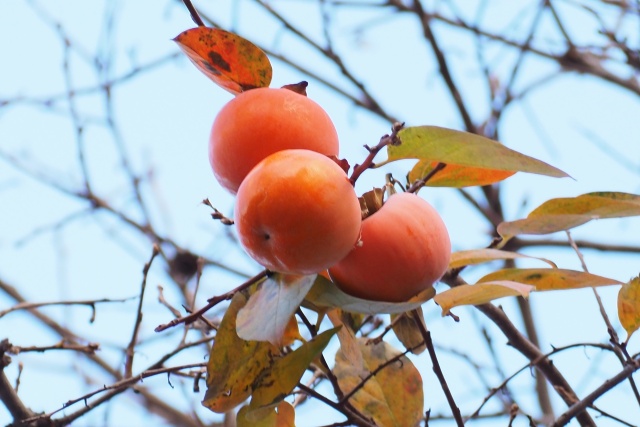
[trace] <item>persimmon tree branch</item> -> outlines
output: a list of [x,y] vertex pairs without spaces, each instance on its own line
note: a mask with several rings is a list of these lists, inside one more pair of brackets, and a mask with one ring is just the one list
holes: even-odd
[[578,343],[556,348],[549,352],[540,356],[537,359],[531,360],[528,364],[517,370],[512,374],[506,378],[498,385],[492,388],[489,394],[485,396],[479,407],[464,420],[468,420],[478,418],[482,409],[489,400],[499,392],[505,388],[508,383],[518,375],[526,370],[536,366],[542,360],[556,354],[572,349],[583,347],[593,347],[601,350],[615,352],[612,346],[604,344],[594,343]]
[[14,422],[19,422],[30,417],[34,416],[34,414],[22,401],[4,373],[4,368],[10,364],[11,358],[6,353],[13,346],[5,339],[0,342],[0,400],[5,406],[13,418]]
[[[492,304],[485,304],[475,307],[493,321],[509,340],[509,344],[518,350],[525,356],[531,360],[539,360],[536,365],[536,368],[545,375],[545,376],[558,392],[558,395],[569,405],[580,400],[569,384],[561,373],[551,361],[545,358],[538,348],[519,332],[507,316],[502,311]],[[578,418],[581,426],[595,427],[596,425],[588,413],[585,411],[579,413]]]
[[[195,423],[193,419],[175,408],[146,389],[142,388],[138,390],[139,394],[143,399],[147,408],[152,412],[160,414],[166,419],[175,424],[187,427],[201,427],[200,423]],[[81,344],[83,340],[72,331],[62,326],[52,318],[44,314],[37,309],[27,310],[41,325],[57,334],[69,344]],[[110,365],[107,361],[96,354],[87,353],[83,353],[83,356],[101,370],[117,381],[121,380],[122,376],[119,370]],[[1,279],[0,280],[0,289],[5,295],[19,303],[25,303],[26,300],[17,289]]]
[[572,404],[567,411],[560,415],[552,425],[552,427],[560,427],[569,423],[571,419],[585,413],[585,409],[591,405],[600,397],[624,381],[631,377],[634,373],[640,369],[640,359],[636,358],[628,362],[628,364],[618,373],[604,382],[604,383],[588,395]]

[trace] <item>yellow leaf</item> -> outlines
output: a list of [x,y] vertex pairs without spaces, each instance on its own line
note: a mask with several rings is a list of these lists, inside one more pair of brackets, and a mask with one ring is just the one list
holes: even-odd
[[218,413],[223,413],[237,406],[249,397],[252,391],[252,385],[261,373],[269,366],[274,355],[278,353],[278,349],[267,342],[245,341],[238,337],[236,331],[236,317],[238,310],[246,304],[246,297],[238,292],[233,298],[218,329],[211,351],[207,367],[207,389],[203,402],[204,406]]
[[489,274],[478,280],[478,283],[492,282],[497,281],[511,281],[534,286],[536,291],[561,290],[603,286],[621,284],[619,281],[612,279],[584,272],[564,269],[554,269],[536,268],[528,269],[513,268],[509,269],[503,269]]
[[[401,314],[392,314],[391,316],[392,328],[396,336],[406,349],[412,349],[411,352],[417,355],[421,354],[427,347],[423,344],[424,339],[419,327],[416,324],[412,316],[407,313]],[[426,329],[422,307],[416,308],[421,322]]]
[[275,427],[277,415],[275,408],[265,408],[262,410],[252,410],[247,404],[238,411],[236,418],[236,427]]
[[255,383],[250,406],[252,410],[261,408],[281,402],[294,388],[298,383],[303,374],[310,364],[324,349],[333,335],[337,332],[337,328],[333,328],[318,335],[311,340],[303,344],[294,351],[283,356],[275,359],[269,369],[265,371]]
[[340,327],[340,328],[337,334],[339,339],[342,356],[352,367],[361,368],[364,366],[364,361],[359,346],[358,342],[352,329],[346,326],[347,324],[344,318],[344,312],[339,309],[333,309],[327,312],[327,315],[334,327]]
[[622,286],[618,295],[618,314],[621,324],[627,332],[627,341],[632,334],[640,327],[640,275]]
[[[361,385],[362,381],[368,378],[364,385],[360,388],[349,398],[349,402],[365,416],[373,418],[377,425],[384,427],[405,427],[417,425],[423,415],[424,400],[422,379],[418,371],[408,358],[384,341],[374,344],[368,344],[366,339],[358,339],[358,345],[361,356],[364,362],[362,366],[354,366],[341,350],[337,351],[334,372],[337,378],[341,389],[347,395]],[[374,376],[368,377],[374,372]]]
[[542,235],[570,229],[595,219],[616,218],[640,215],[640,196],[628,193],[612,192],[594,192],[571,198],[558,198],[549,200],[545,202],[529,214],[527,218],[499,224],[497,231],[505,241],[514,236],[522,234]]
[[447,290],[435,296],[434,301],[441,307],[443,316],[449,313],[450,309],[458,306],[467,305],[478,305],[486,303],[496,299],[508,296],[519,296],[528,297],[529,293],[536,288],[533,286],[506,280],[494,281],[472,285],[461,285]]
[[450,269],[455,268],[489,262],[498,260],[519,259],[536,259],[544,262],[548,264],[553,268],[557,268],[556,264],[549,260],[543,258],[533,257],[513,252],[494,249],[479,249],[477,250],[469,250],[454,252],[451,255],[449,266]]
[[236,419],[236,427],[295,427],[295,411],[292,405],[283,400],[276,408],[270,407],[259,410],[253,410],[248,406],[242,407],[238,413]]
[[263,51],[247,40],[233,33],[219,29],[199,26],[185,31],[178,35],[174,40],[180,48],[200,71],[224,89],[236,95],[246,90],[261,87],[268,87],[271,81],[272,69],[269,59]]

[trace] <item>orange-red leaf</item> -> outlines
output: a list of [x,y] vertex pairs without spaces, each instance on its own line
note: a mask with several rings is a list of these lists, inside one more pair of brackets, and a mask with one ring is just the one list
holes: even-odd
[[621,324],[627,332],[628,337],[627,340],[640,326],[640,276],[633,279],[628,283],[623,285],[620,290],[618,296],[618,314]]
[[[509,171],[466,166],[453,164],[448,164],[445,168],[441,170],[428,180],[425,185],[435,187],[450,187],[459,188],[473,186],[480,186],[492,184],[503,180],[515,174],[515,171]],[[408,178],[409,182],[414,182],[423,178],[434,169],[439,162],[427,160],[420,160],[412,169],[409,173]]]
[[219,29],[204,27],[196,27],[180,33],[174,40],[182,50],[199,70],[224,89],[236,95],[246,90],[261,87],[268,87],[271,81],[272,69],[269,59],[262,50],[247,40],[233,33]]

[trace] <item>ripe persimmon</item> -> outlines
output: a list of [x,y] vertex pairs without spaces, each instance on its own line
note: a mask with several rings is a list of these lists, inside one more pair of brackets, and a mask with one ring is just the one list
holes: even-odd
[[363,220],[360,242],[346,257],[329,269],[331,277],[338,287],[347,293],[360,298],[379,301],[398,302],[405,301],[434,284],[445,272],[449,264],[451,247],[448,231],[438,212],[426,201],[418,196],[410,193],[397,193],[389,197],[379,210]]
[[265,158],[252,169],[240,186],[236,197],[235,222],[240,243],[251,257],[268,269],[277,272],[300,274],[313,274],[323,271],[347,255],[357,242],[361,226],[361,210],[357,196],[344,170],[326,156],[309,150],[293,149],[277,152]]
[[211,130],[209,145],[209,158],[214,174],[221,185],[232,193],[236,193],[242,181],[252,168],[268,155],[284,149],[306,149],[330,156],[337,156],[339,151],[337,132],[330,118],[320,105],[305,96],[288,89],[280,88],[257,88],[241,93],[223,107],[216,117]]

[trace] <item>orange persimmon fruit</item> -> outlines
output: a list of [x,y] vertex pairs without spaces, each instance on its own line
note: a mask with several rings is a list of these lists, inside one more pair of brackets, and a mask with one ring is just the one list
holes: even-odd
[[321,272],[337,262],[349,253],[358,241],[361,225],[361,210],[357,196],[344,170],[331,159],[324,155],[310,150],[292,149],[279,151],[268,156],[255,166],[242,182],[237,193],[235,209],[235,222],[240,243],[253,259],[271,271],[296,274],[312,274]]
[[305,96],[285,88],[257,88],[240,93],[223,107],[217,115],[212,126],[209,143],[209,159],[215,176],[221,185],[235,195],[240,184],[251,169],[270,154],[286,149],[306,149],[330,156],[338,156],[339,144],[336,130],[329,116],[320,105]]
[[431,286],[443,276],[449,264],[451,249],[450,239],[446,226],[438,213],[428,202],[416,195],[409,193],[397,193],[390,196],[378,211],[363,220],[360,242],[347,256],[329,269],[331,277],[339,288],[350,295],[370,300],[393,302],[403,302]]

